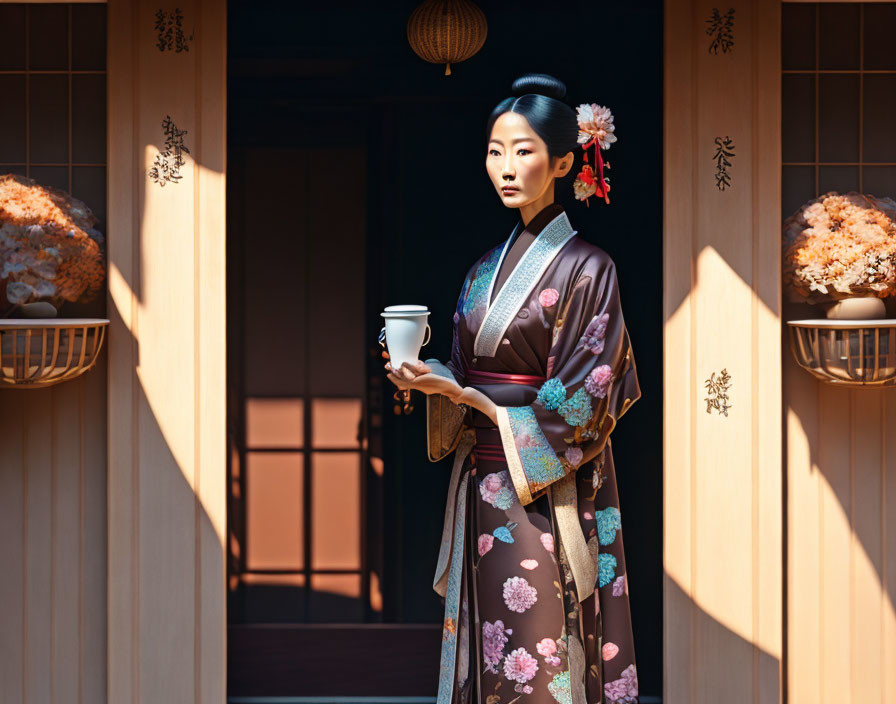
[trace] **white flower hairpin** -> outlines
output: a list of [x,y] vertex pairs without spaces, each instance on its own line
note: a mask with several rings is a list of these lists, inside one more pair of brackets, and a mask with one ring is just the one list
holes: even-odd
[[[604,169],[610,169],[610,162],[604,162],[601,153],[601,149],[608,149],[612,143],[616,142],[614,118],[609,108],[593,103],[583,103],[576,108],[579,131],[577,141],[585,151],[582,169],[577,176],[573,186],[576,199],[585,201],[588,207],[588,199],[593,195],[599,195],[609,205],[609,179],[604,176]],[[587,148],[594,146],[595,154],[594,158],[598,168],[597,174],[588,162]]]

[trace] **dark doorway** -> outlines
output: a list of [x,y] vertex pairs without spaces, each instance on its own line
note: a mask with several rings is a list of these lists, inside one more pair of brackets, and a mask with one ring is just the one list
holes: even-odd
[[662,557],[662,280],[661,221],[662,3],[626,2],[613,6],[480,3],[490,25],[484,49],[445,77],[443,67],[422,62],[407,45],[405,22],[419,2],[323,4],[232,0],[229,4],[228,155],[228,324],[230,477],[228,595],[228,696],[235,702],[267,697],[369,696],[434,701],[443,608],[432,587],[450,465],[426,460],[423,399],[411,415],[396,417],[375,342],[385,304],[428,303],[433,334],[425,355],[446,359],[453,312],[463,276],[473,260],[508,234],[517,215],[502,207],[484,171],[486,117],[518,73],[533,70],[551,72],[567,82],[571,103],[596,101],[613,108],[619,139],[612,152],[613,205],[587,208],[567,194],[559,195],[580,235],[606,249],[617,263],[624,311],[635,350],[643,395],[614,432],[640,685],[646,701],[657,701],[661,691]]

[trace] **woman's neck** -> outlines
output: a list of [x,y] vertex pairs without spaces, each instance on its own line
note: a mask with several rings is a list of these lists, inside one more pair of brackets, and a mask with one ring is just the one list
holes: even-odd
[[531,233],[532,238],[538,235],[541,231],[548,223],[552,219],[563,210],[562,206],[558,203],[552,203],[547,204],[542,208],[527,219],[523,219],[523,227],[521,234]]
[[519,208],[521,218],[523,222],[524,226],[528,226],[533,218],[546,207],[554,202],[554,185],[552,182],[545,190],[543,194],[537,199]]

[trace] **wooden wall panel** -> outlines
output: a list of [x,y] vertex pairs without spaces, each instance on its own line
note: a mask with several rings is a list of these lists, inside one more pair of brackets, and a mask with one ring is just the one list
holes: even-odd
[[42,390],[4,390],[0,396],[0,549],[4,571],[0,587],[0,698],[2,704],[43,704],[74,701],[105,702],[106,654],[106,614],[105,591],[106,565],[106,384],[104,351],[91,371],[75,380]]
[[787,604],[788,660],[787,683],[791,701],[848,704],[870,701],[890,702],[896,694],[896,558],[896,489],[896,442],[896,402],[893,391],[874,389],[848,390],[817,382],[794,363],[788,350],[784,365],[785,405],[787,416]]
[[[180,3],[189,51],[160,51],[154,26],[158,4],[115,0],[109,3],[110,270],[109,579],[109,698],[113,701],[153,702],[160,701],[223,702],[225,694],[224,522],[225,518],[225,386],[224,382],[225,298],[224,174],[225,170],[226,4],[208,0]],[[168,115],[180,131],[189,150],[178,180],[159,185],[147,173],[166,145],[162,122]]]
[[[664,702],[779,702],[782,696],[782,467],[780,350],[780,266],[777,215],[780,209],[780,54],[779,5],[771,0],[730,4],[735,9],[734,44],[729,52],[710,53],[706,27],[715,5],[701,0],[667,0],[665,13],[664,206],[664,363],[665,367],[664,498]],[[724,369],[732,376],[728,416],[706,411],[706,379]],[[715,138],[729,136],[735,144],[730,189],[716,188]]]

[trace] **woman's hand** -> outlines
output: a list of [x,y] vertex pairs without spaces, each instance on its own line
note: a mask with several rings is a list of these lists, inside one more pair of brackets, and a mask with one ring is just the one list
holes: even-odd
[[398,369],[393,369],[390,362],[385,363],[385,367],[388,373],[386,377],[400,389],[416,389],[427,395],[434,394],[443,394],[453,401],[464,391],[453,378],[449,378],[433,373],[430,366],[418,360],[413,363],[404,362]]
[[[497,425],[496,405],[490,398],[475,388],[469,387],[461,387],[454,378],[449,378],[433,373],[430,366],[418,360],[412,363],[405,362],[397,369],[393,369],[390,362],[385,363],[385,367],[388,372],[387,376],[399,389],[416,389],[426,394],[443,394],[456,404],[462,403],[477,409],[488,417]],[[388,360],[388,352],[384,351],[382,356]]]

